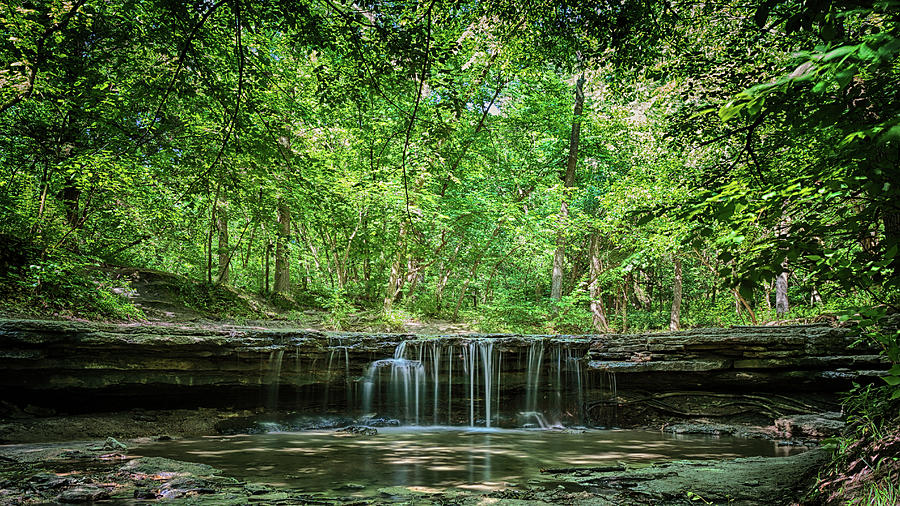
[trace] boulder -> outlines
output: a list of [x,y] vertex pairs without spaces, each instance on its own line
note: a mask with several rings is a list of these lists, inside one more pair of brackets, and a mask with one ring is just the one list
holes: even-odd
[[842,414],[837,412],[828,412],[819,414],[797,415],[775,419],[775,426],[776,430],[782,437],[793,438],[809,437],[816,438],[824,438],[839,435],[843,430],[846,424],[842,419]]

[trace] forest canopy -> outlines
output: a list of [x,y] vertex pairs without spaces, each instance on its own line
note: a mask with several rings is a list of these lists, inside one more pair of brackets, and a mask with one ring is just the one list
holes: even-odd
[[374,310],[389,323],[406,315],[475,321],[481,329],[598,332],[804,319],[853,308],[861,318],[897,308],[900,216],[897,180],[900,137],[900,1],[785,1],[447,2],[355,2],[323,0],[181,2],[114,0],[8,1],[0,9],[0,273],[4,301],[20,308],[90,312],[112,318],[141,317],[115,294],[128,287],[103,272],[111,266],[132,266],[174,273],[202,286],[221,286],[261,296],[286,308],[325,307],[337,327],[350,309]]

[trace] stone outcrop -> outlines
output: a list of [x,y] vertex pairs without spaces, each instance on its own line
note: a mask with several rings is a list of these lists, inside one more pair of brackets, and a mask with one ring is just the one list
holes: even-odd
[[593,369],[621,373],[730,371],[737,378],[746,381],[753,377],[753,371],[810,371],[809,378],[817,380],[839,378],[849,375],[878,374],[886,365],[885,359],[872,348],[851,348],[854,338],[850,329],[815,325],[777,327],[736,327],[728,329],[700,329],[652,334],[603,336],[593,339],[589,353],[589,366]]
[[[503,358],[502,397],[523,396],[528,352],[537,341],[569,350],[583,359],[586,407],[605,425],[647,418],[650,411],[682,416],[728,416],[755,410],[769,417],[834,409],[836,392],[848,389],[851,382],[875,378],[888,366],[873,349],[850,349],[854,339],[849,330],[824,326],[744,327],[627,335],[525,336],[492,334],[419,338],[412,334],[328,333],[299,329],[215,326],[117,325],[52,321],[0,320],[0,400],[32,412],[50,409],[72,413],[136,408],[165,409],[204,407],[292,407],[344,413],[359,400],[360,379],[372,361],[392,356],[400,341],[423,343],[434,339],[460,347],[474,340],[491,339]],[[545,346],[546,363],[549,368],[551,346]]]
[[851,329],[817,325],[737,327],[726,329],[693,329],[680,332],[617,336],[601,336],[593,340],[587,356],[589,370],[614,376],[617,388],[615,398],[594,402],[596,410],[615,410],[617,419],[640,421],[646,425],[698,418],[740,420],[769,424],[775,418],[790,414],[819,412],[840,409],[837,392],[848,391],[853,381],[875,381],[888,367],[887,360],[873,348],[854,344],[856,340]]

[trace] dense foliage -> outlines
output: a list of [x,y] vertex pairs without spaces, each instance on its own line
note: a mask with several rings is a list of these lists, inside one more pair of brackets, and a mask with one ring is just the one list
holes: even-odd
[[[482,328],[580,332],[744,323],[803,318],[860,306],[897,307],[898,192],[898,13],[897,2],[612,2],[336,3],[326,0],[244,3],[239,0],[190,3],[75,0],[71,2],[10,0],[0,14],[0,231],[4,239],[3,297],[11,304],[73,305],[98,315],[129,316],[127,304],[110,297],[116,287],[89,267],[120,265],[148,267],[271,297],[287,308],[303,301],[329,309],[337,325],[352,308],[380,311],[388,322],[407,315],[475,321]],[[883,339],[897,361],[896,335]]]

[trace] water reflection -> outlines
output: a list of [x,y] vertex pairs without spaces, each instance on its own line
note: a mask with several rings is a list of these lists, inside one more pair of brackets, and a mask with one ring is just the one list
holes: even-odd
[[252,481],[290,487],[307,492],[334,491],[342,495],[371,495],[380,487],[394,486],[456,488],[484,490],[500,488],[507,483],[541,479],[540,468],[585,467],[676,459],[699,459],[786,455],[800,450],[776,446],[772,441],[725,437],[670,435],[654,432],[617,430],[577,432],[491,429],[461,430],[457,427],[381,428],[376,436],[349,437],[344,433],[322,431],[229,436],[161,442],[136,449],[136,453],[145,456],[158,456],[204,463],[223,470],[225,474]]

